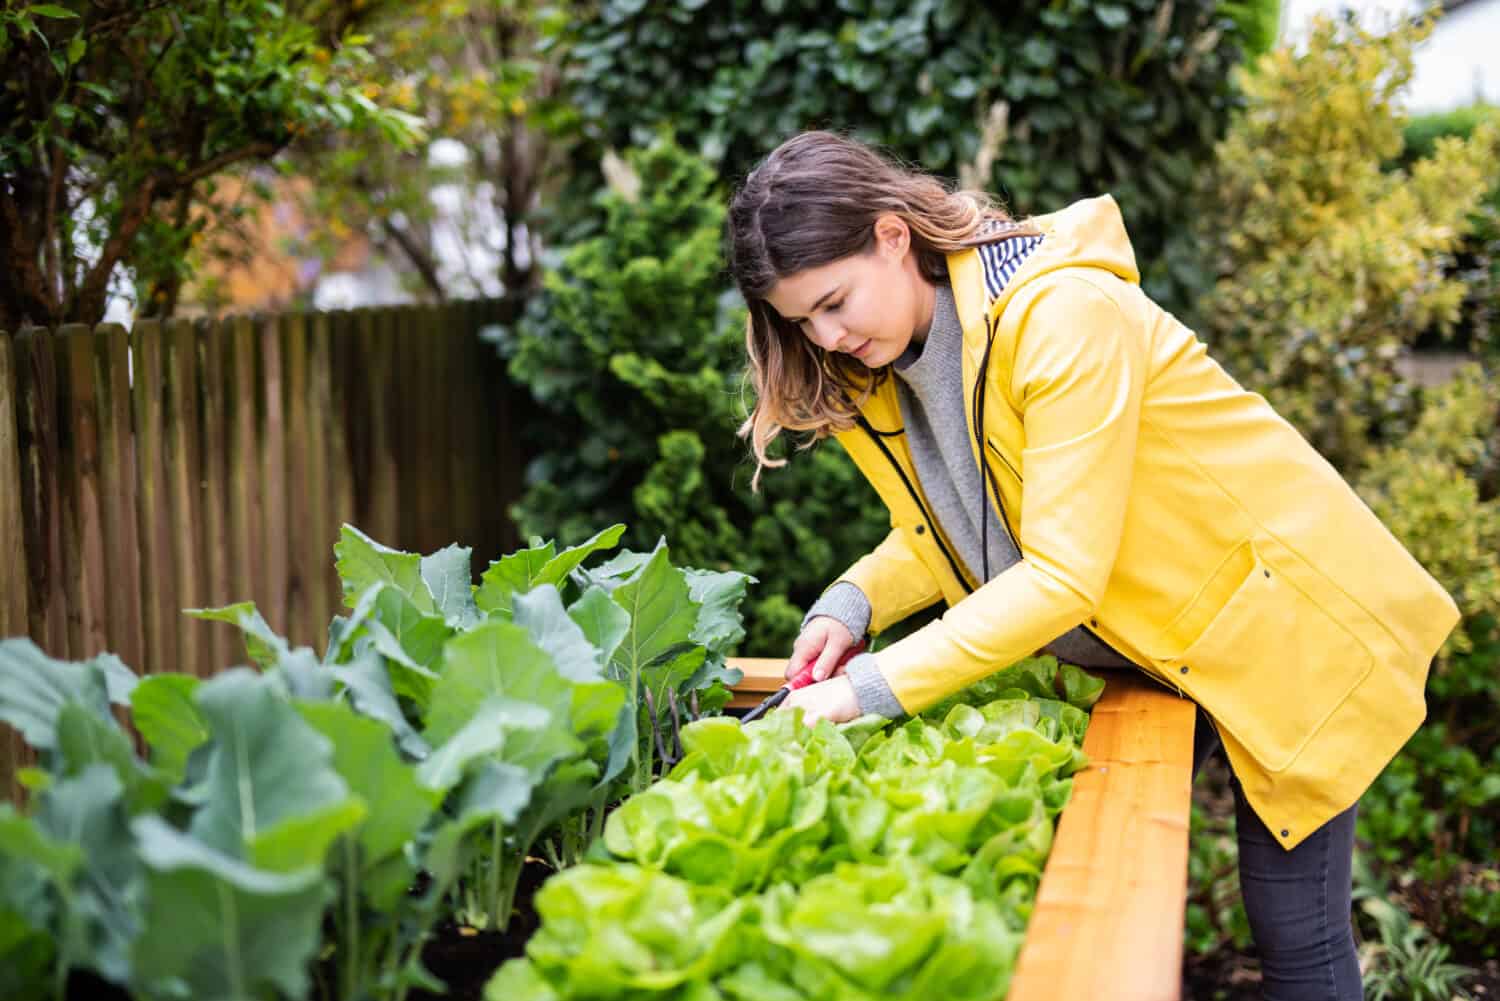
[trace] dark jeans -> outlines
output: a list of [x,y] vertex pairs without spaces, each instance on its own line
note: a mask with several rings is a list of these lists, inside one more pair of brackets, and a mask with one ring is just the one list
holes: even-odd
[[[1249,806],[1240,784],[1230,771],[1235,803],[1241,892],[1262,968],[1262,993],[1266,1001],[1361,1001],[1363,993],[1351,923],[1351,869],[1357,804],[1332,819],[1290,851],[1284,850]],[[1194,741],[1194,777],[1211,754],[1222,753],[1219,737],[1205,713],[1199,708]]]

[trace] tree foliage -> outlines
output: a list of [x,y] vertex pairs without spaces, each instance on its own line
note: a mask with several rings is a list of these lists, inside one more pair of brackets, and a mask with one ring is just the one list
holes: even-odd
[[368,48],[382,71],[381,96],[403,111],[418,116],[426,127],[423,141],[401,148],[372,133],[337,132],[293,147],[292,168],[312,180],[312,214],[328,221],[327,237],[337,239],[357,230],[400,270],[412,276],[417,294],[438,299],[494,293],[524,294],[533,288],[542,247],[536,225],[557,185],[562,157],[576,128],[577,110],[560,96],[561,72],[554,55],[537,51],[542,38],[556,33],[568,14],[564,7],[511,0],[427,0],[389,7],[371,26]]
[[217,174],[235,164],[268,160],[298,137],[333,130],[374,130],[387,142],[402,143],[412,137],[416,121],[373,100],[368,90],[369,52],[357,28],[379,6],[359,0],[225,0],[221,3],[184,5],[138,0],[70,0],[66,3],[8,5],[0,17],[0,53],[8,70],[0,94],[0,327],[100,321],[117,267],[129,267],[143,302],[169,305],[184,276],[188,246],[212,216],[199,211]]

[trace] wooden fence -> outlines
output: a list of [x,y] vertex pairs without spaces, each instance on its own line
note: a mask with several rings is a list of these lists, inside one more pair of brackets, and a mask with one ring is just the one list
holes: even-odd
[[[206,676],[244,659],[233,630],[183,617],[181,609],[254,599],[272,627],[296,642],[322,648],[329,620],[342,605],[331,549],[346,521],[387,545],[426,553],[455,541],[473,547],[477,566],[516,545],[505,511],[520,489],[520,469],[503,366],[476,332],[500,315],[497,301],[445,305],[138,323],[130,331],[112,324],[0,332],[0,636],[30,635],[50,656],[79,660],[108,649],[140,672],[176,671]],[[0,796],[22,754],[19,737],[0,732]]]

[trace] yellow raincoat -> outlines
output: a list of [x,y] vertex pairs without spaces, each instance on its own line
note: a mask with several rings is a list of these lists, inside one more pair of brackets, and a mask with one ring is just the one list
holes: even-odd
[[877,653],[877,662],[902,707],[913,713],[1084,625],[1147,672],[1195,700],[1212,716],[1249,802],[1287,850],[1353,803],[1418,727],[1425,715],[1423,688],[1431,659],[1460,617],[1455,604],[1322,457],[1258,395],[1244,390],[1210,358],[1195,334],[1145,296],[1117,205],[1106,195],[1033,220],[1046,235],[995,299],[989,295],[977,251],[954,253],[947,262],[964,335],[963,378],[971,449],[983,455],[988,493],[1023,557],[984,586],[963,577],[922,496],[901,425],[894,380],[888,378],[862,409],[859,426],[837,437],[888,507],[893,529],[883,543],[842,575],[869,596],[872,634],[942,598],[950,607],[943,617]]

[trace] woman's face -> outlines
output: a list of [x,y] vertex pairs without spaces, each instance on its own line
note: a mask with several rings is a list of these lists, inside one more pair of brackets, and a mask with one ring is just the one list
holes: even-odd
[[872,249],[781,279],[765,298],[784,319],[796,323],[810,342],[825,350],[848,353],[873,370],[890,363],[904,352],[912,340],[923,341],[930,326],[935,296],[933,287],[920,274],[906,224],[897,215],[882,215],[875,223],[875,243]]

